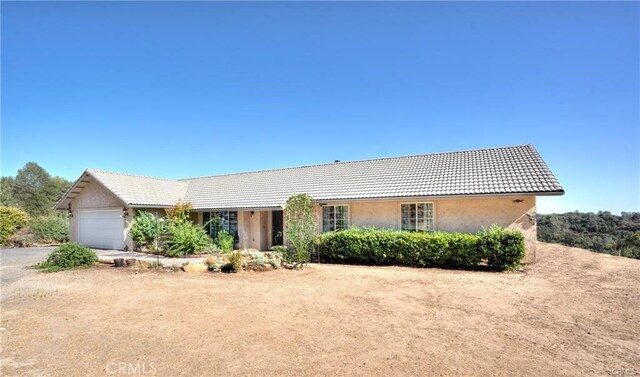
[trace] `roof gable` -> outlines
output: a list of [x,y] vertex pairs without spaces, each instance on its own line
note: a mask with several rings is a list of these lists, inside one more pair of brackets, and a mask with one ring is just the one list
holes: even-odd
[[125,205],[133,207],[170,207],[179,201],[183,201],[185,197],[188,184],[182,181],[171,180],[144,176],[112,172],[94,169],[87,169],[83,174],[62,197],[54,207],[56,209],[65,209],[68,205],[86,186],[92,182],[96,182],[109,191]]

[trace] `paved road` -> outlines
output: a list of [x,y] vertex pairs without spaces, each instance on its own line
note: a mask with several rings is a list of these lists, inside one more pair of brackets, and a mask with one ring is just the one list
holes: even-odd
[[27,268],[46,259],[47,256],[55,247],[31,247],[29,248],[2,248],[0,251],[0,285],[4,286],[19,280],[28,275],[36,272],[35,270]]
[[[46,259],[47,255],[56,247],[31,247],[27,248],[0,248],[0,302],[9,297],[16,287],[15,283],[27,276],[38,272],[36,270],[28,268]],[[150,262],[156,261],[156,256],[141,253],[110,250],[96,250],[95,251],[101,261],[107,261],[112,262],[114,258],[133,258],[146,260]],[[166,266],[170,265],[181,266],[187,262],[192,263],[202,263],[205,258],[172,258],[160,257],[159,259],[162,264]]]
[[[37,271],[27,268],[47,258],[47,255],[56,247],[30,247],[28,248],[13,248],[1,249],[0,254],[0,285],[5,286],[19,280]],[[150,262],[156,261],[156,256],[142,253],[118,251],[116,250],[102,250],[94,249],[100,260],[111,261],[115,258],[133,258],[146,260]],[[182,266],[184,262],[195,263],[202,263],[205,258],[172,258],[160,257],[159,259],[163,265],[169,265]]]

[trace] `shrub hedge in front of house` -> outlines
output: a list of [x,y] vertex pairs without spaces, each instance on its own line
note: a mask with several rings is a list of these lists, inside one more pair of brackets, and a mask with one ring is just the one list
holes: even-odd
[[525,252],[523,235],[518,231],[493,226],[474,234],[435,232],[413,232],[371,228],[352,228],[336,232],[323,233],[316,238],[316,244],[323,262],[375,265],[398,265],[418,267],[438,267],[467,268],[478,266],[484,259],[492,267],[498,270],[504,270],[517,268]]

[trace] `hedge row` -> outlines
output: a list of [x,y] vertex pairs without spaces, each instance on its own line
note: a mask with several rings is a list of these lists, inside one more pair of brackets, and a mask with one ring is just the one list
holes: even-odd
[[470,268],[478,265],[485,259],[488,265],[498,270],[516,269],[525,254],[524,237],[519,231],[502,229],[496,225],[474,234],[435,232],[414,232],[369,228],[351,228],[343,231],[323,233],[317,237],[316,241],[322,262],[376,265],[398,265],[418,267],[437,267]]

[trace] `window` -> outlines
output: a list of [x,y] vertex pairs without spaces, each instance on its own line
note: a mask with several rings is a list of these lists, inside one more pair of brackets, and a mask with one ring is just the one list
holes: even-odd
[[434,226],[433,203],[413,203],[409,204],[401,204],[401,229],[411,231],[429,231],[434,230]]
[[[237,211],[217,211],[213,212],[203,212],[203,224],[205,224],[205,230],[212,238],[216,238],[219,231],[224,230],[228,232],[232,235],[237,242],[239,240],[238,229],[238,215]],[[220,227],[212,226],[212,223],[209,221],[214,218],[220,218]]]
[[335,231],[349,228],[348,213],[348,206],[344,205],[339,206],[323,206],[323,232],[331,231]]

